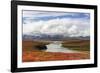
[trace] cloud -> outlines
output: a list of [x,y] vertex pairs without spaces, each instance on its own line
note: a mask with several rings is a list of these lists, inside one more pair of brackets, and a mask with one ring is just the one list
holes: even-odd
[[43,20],[36,22],[29,23],[27,24],[23,24],[23,34],[31,35],[38,34],[51,34],[49,35],[59,34],[65,36],[73,37],[82,36],[89,36],[90,34],[90,25],[89,20],[78,18],[72,19],[74,18],[61,18],[63,19],[55,18],[57,19],[53,19],[46,21],[41,21]]
[[89,13],[85,13],[71,12],[56,12],[50,11],[52,12],[48,11],[50,12],[46,11],[30,11],[24,10],[23,13],[23,22],[24,24],[31,23],[39,21],[43,20],[42,21],[52,20],[50,19],[64,18],[80,18],[85,19],[83,18],[88,19],[90,18],[90,14]]

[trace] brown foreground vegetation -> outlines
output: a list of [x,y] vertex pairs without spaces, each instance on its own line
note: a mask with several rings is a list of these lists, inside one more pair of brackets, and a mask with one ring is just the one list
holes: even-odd
[[22,45],[23,43],[22,54],[22,61],[24,62],[28,62],[43,61],[49,61],[64,60],[74,60],[89,59],[90,57],[90,55],[89,50],[81,50],[81,52],[79,49],[83,47],[81,47],[79,47],[83,45],[84,49],[85,48],[87,47],[84,47],[84,45],[86,45],[90,42],[88,41],[83,41],[83,44],[81,43],[82,41],[77,41],[77,43],[74,41],[68,41],[70,42],[65,41],[61,44],[63,44],[63,46],[68,47],[69,46],[70,48],[73,44],[75,48],[78,48],[79,51],[80,52],[74,53],[68,53],[54,52],[47,52],[39,50],[36,50],[35,47],[36,46],[38,45],[41,46],[49,44],[51,42],[47,42],[35,41],[23,41]]
[[56,53],[52,52],[46,52],[35,50],[31,51],[23,51],[22,60],[24,62],[29,62],[42,61],[52,61],[56,60],[54,61],[59,60],[76,60],[85,59],[89,59],[89,53],[63,53],[57,52],[59,53],[55,52]]

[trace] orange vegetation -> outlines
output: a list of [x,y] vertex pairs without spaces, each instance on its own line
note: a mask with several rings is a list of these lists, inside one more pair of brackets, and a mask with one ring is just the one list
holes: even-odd
[[76,60],[85,59],[89,59],[89,53],[88,52],[76,53],[67,53],[53,52],[47,52],[36,50],[27,51],[23,50],[22,61],[25,62],[29,62],[42,61],[48,61],[61,60]]

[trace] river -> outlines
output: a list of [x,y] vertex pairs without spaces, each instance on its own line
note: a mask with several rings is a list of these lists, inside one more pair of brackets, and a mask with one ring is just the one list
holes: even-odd
[[61,41],[53,41],[53,42],[47,45],[46,44],[47,48],[46,52],[57,52],[70,53],[74,53],[78,51],[71,50],[68,48],[66,48],[62,47]]

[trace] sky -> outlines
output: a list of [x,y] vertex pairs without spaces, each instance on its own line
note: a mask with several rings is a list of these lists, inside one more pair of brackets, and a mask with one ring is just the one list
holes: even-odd
[[89,13],[85,13],[71,12],[59,12],[43,11],[36,11],[28,10],[30,11],[24,10],[23,9],[22,16],[23,32],[23,34],[30,35],[43,34],[56,35],[54,34],[61,35],[71,37],[85,36],[89,36],[90,34],[90,15]]

